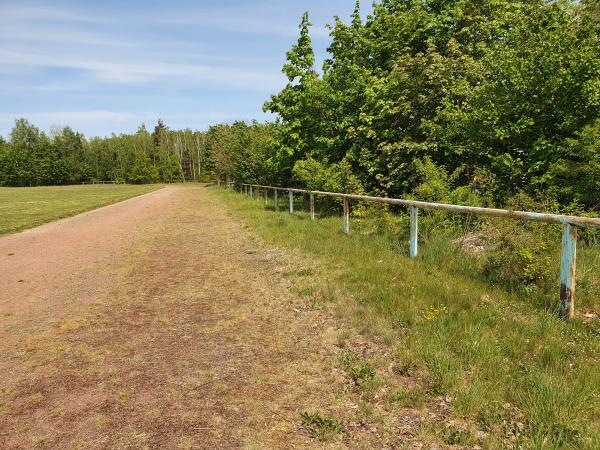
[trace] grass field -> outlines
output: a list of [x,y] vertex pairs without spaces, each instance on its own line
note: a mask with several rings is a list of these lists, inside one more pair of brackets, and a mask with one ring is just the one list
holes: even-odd
[[75,215],[90,210],[117,202],[158,189],[160,185],[84,185],[78,186],[39,187],[25,188],[0,188],[0,236],[13,233],[59,219]]
[[[390,350],[385,357],[363,361],[357,372],[370,374],[364,389],[377,392],[365,398],[386,403],[390,414],[399,414],[408,409],[436,410],[444,403],[454,418],[444,429],[422,422],[420,439],[425,443],[436,442],[469,447],[483,440],[485,448],[532,448],[539,449],[578,448],[594,449],[600,441],[600,331],[598,319],[588,320],[581,317],[568,323],[563,321],[534,294],[516,293],[494,286],[472,268],[472,261],[446,239],[430,239],[422,246],[418,260],[407,259],[407,242],[385,234],[363,236],[356,232],[348,236],[342,234],[340,218],[324,218],[312,223],[302,211],[292,216],[285,212],[285,202],[280,203],[281,212],[265,208],[264,200],[251,201],[236,193],[216,189],[212,190],[237,217],[242,219],[268,243],[298,251],[315,261],[316,269],[293,275],[297,290],[314,300],[315,305],[334,305],[339,317],[350,320],[367,336],[383,338]],[[397,376],[374,382],[373,367],[381,372],[390,365]],[[587,255],[582,251],[583,271],[587,271],[591,262],[598,262],[598,255]],[[597,292],[594,300],[588,297],[585,301],[590,308],[598,299]],[[385,420],[367,416],[366,420]]]

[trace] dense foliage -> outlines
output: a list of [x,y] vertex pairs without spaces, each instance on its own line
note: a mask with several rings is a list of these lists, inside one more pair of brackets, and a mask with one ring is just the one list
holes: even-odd
[[[299,184],[314,185],[327,169],[338,164],[348,165],[365,191],[398,197],[414,191],[423,181],[419,176],[419,165],[432,163],[450,175],[454,186],[469,186],[490,196],[492,202],[503,205],[516,192],[552,194],[565,206],[576,202],[592,210],[600,207],[599,149],[600,118],[600,4],[596,1],[570,2],[566,1],[382,0],[363,24],[358,3],[349,25],[337,18],[331,29],[330,54],[320,76],[315,69],[307,14],[302,18],[299,41],[288,53],[283,71],[290,82],[264,106],[279,117],[273,158],[281,182],[294,178]],[[316,179],[306,180],[306,165],[313,167]]]

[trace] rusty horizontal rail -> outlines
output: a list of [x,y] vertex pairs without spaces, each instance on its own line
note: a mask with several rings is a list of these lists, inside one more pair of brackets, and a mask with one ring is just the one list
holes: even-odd
[[[278,208],[278,191],[288,191],[289,199],[289,212],[293,213],[293,193],[306,194],[310,195],[310,217],[314,221],[314,196],[339,198],[343,200],[343,231],[348,234],[350,229],[349,200],[384,203],[409,207],[410,213],[410,256],[416,259],[418,252],[418,209],[425,209],[441,210],[453,213],[495,217],[525,221],[541,222],[562,225],[563,229],[561,263],[560,309],[563,316],[569,319],[574,317],[575,279],[577,228],[600,228],[600,218],[512,210],[427,202],[403,199],[321,191],[314,191],[302,189],[241,183],[237,185],[253,199],[253,191],[257,189],[265,190],[265,201],[269,200],[266,190],[274,190],[274,205]],[[227,188],[235,189],[236,183],[227,182]]]
[[413,200],[340,193],[336,193],[323,191],[314,191],[299,189],[247,184],[255,188],[266,189],[307,194],[312,194],[316,196],[322,196],[339,198],[344,199],[384,203],[405,206],[413,206],[418,208],[443,210],[455,213],[499,217],[527,221],[531,221],[551,223],[563,225],[568,224],[582,228],[600,228],[600,218],[599,218],[532,212],[514,210],[490,208],[426,202]]

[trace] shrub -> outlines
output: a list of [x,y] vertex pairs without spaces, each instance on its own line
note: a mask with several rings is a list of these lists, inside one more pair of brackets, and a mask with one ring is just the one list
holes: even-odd
[[[512,288],[523,288],[531,287],[548,288],[556,282],[560,252],[560,229],[544,223],[526,222],[507,220],[489,221],[486,227],[488,233],[497,235],[496,242],[484,258],[482,269],[485,275],[493,281],[500,282]],[[537,202],[525,194],[521,193],[509,199],[509,209],[535,211],[553,211],[557,210],[557,204],[549,200]]]
[[[363,192],[363,188],[358,179],[352,172],[351,166],[345,159],[338,163],[327,165],[311,157],[296,162],[293,169],[293,176],[304,186],[309,190],[318,190],[322,191],[359,194]],[[341,199],[325,198],[319,198],[320,206],[321,210],[338,212],[342,202]]]

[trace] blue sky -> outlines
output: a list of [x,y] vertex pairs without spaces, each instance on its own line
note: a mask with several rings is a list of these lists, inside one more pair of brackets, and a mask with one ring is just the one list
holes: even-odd
[[286,84],[280,69],[285,61],[285,53],[297,39],[299,21],[303,12],[308,9],[313,24],[312,37],[319,64],[324,59],[329,41],[326,25],[337,15],[347,21],[354,6],[354,0],[283,0],[117,1],[0,1],[0,134],[7,136],[17,117],[25,117],[46,132],[53,126],[69,125],[89,136],[135,131],[141,122],[151,128],[160,116],[170,128],[204,129],[210,124],[239,119],[268,119],[262,111],[262,103]]

